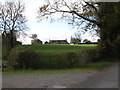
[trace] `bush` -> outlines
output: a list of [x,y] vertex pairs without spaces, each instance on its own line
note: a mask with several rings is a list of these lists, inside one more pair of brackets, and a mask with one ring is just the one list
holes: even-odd
[[51,64],[48,65],[49,66],[50,65],[50,67],[55,68],[77,68],[85,65],[89,63],[94,62],[98,60],[98,54],[96,49],[86,49],[88,50],[83,50],[79,52],[69,52],[63,53],[60,55],[56,54],[54,55],[50,55],[50,56],[49,60]]
[[119,61],[120,57],[120,54],[119,56],[120,52],[120,34],[117,38],[117,39],[114,40],[114,52],[115,56]]
[[51,53],[49,56],[49,68],[56,69],[60,69],[67,68],[68,64],[67,66],[67,61],[65,57],[65,54],[64,53],[58,54],[60,53],[54,54]]
[[97,52],[98,50],[99,59],[100,57],[102,61],[102,59],[106,60],[104,59],[109,60],[111,61],[111,59],[112,59],[116,60],[114,59],[120,59],[120,54],[119,56],[120,52],[120,35],[119,34],[117,35],[116,33],[116,37],[111,41],[112,40],[107,40],[101,41],[103,40],[100,41],[97,47]]
[[113,47],[109,45],[111,44],[107,44],[109,43],[105,41],[103,42],[100,41],[97,47],[97,50],[99,59],[102,59],[100,60],[105,59],[110,59],[113,55],[114,54],[112,48]]
[[76,59],[77,56],[75,52],[67,52],[66,54],[66,58],[68,66],[68,68],[71,68],[75,67],[78,62],[77,57]]
[[81,57],[79,57],[80,59],[80,65],[85,65],[91,62],[95,62],[98,58],[97,51],[96,49],[86,49],[88,50],[84,50],[78,53],[80,54],[77,54]]
[[16,70],[17,69],[36,69],[40,68],[39,57],[38,53],[35,52],[28,49],[21,50],[15,49],[13,49],[10,53],[9,57],[8,58],[9,62],[8,60],[9,63],[8,63],[10,67],[11,67]]
[[[40,47],[36,47],[36,44],[34,48],[30,45],[22,45],[18,46],[13,49],[10,52],[8,60],[9,60],[9,66],[13,68],[14,69],[61,69],[81,67],[79,66],[84,65],[88,63],[97,60],[93,58],[96,58],[96,51],[95,49],[83,50],[82,49],[82,52],[80,48],[80,52],[76,51],[72,51],[60,52],[57,51],[57,53],[55,52],[48,52],[44,51],[50,49],[48,48],[44,48],[44,50]],[[54,50],[54,47],[53,48]]]
[[[2,60],[7,60],[9,53],[12,48],[10,45],[10,43],[8,37],[6,35],[2,35]],[[19,45],[22,45],[22,43],[18,41],[14,40],[13,44],[14,46],[15,47]]]

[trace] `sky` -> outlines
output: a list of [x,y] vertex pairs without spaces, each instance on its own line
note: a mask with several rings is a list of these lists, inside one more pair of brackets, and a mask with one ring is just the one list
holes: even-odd
[[[54,40],[63,40],[67,39],[68,42],[70,42],[70,39],[73,34],[74,36],[74,33],[78,30],[73,29],[72,26],[69,25],[65,22],[60,21],[52,22],[52,23],[48,21],[38,22],[37,14],[38,16],[37,12],[40,6],[43,6],[41,5],[45,4],[45,0],[20,0],[24,2],[22,3],[25,3],[25,9],[24,13],[27,18],[28,22],[27,21],[27,26],[30,28],[26,31],[27,35],[28,36],[21,36],[18,40],[22,42],[24,44],[31,44],[31,37],[30,39],[31,34],[37,34],[38,38],[39,39],[43,41],[43,44],[45,41]],[[83,37],[83,39],[87,39],[86,38],[92,41],[95,41],[95,39],[93,39],[88,35],[90,34],[85,34]],[[0,0],[0,2],[4,2],[6,0]]]

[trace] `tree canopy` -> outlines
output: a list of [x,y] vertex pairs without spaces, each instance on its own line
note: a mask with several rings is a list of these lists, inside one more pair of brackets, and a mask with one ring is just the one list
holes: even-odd
[[120,53],[120,42],[119,44],[120,40],[120,26],[119,28],[120,24],[119,22],[120,18],[120,2],[109,2],[107,3],[103,2],[98,4],[100,5],[98,16],[101,23],[100,30],[100,36],[101,40],[99,44],[100,48],[103,50],[104,54],[106,54],[110,56],[110,55],[112,56],[116,55],[115,56],[119,53]]

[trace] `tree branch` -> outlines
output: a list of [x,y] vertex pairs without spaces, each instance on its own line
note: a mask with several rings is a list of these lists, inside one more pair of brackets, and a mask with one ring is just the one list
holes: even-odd
[[97,12],[98,12],[96,7],[93,5],[89,3],[84,0],[84,1],[87,5],[91,7]]
[[73,13],[85,20],[97,25],[98,27],[99,25],[99,24],[96,20],[92,20],[83,16],[79,14],[75,11],[71,11],[70,13]]

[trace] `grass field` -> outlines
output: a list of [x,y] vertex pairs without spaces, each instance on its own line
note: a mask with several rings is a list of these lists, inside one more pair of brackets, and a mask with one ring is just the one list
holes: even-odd
[[[82,71],[87,71],[92,69],[92,70],[94,69],[101,70],[113,64],[115,62],[98,62],[90,63],[84,66],[85,65],[81,66],[80,63],[81,57],[79,52],[81,52],[83,50],[92,49],[96,48],[97,45],[93,44],[89,44],[75,45],[55,45],[49,44],[43,45],[43,44],[41,45],[24,45],[16,47],[17,50],[21,50],[28,49],[32,50],[39,53],[37,54],[40,54],[40,58],[39,56],[40,61],[40,65],[41,69],[37,70],[28,70],[24,69],[20,70],[13,71],[15,70],[6,69],[4,70],[3,75],[7,75],[22,74],[42,74],[46,73],[44,74],[53,73],[70,73]],[[79,61],[74,68],[66,68],[68,64],[66,63],[69,63],[65,61],[67,61],[65,54],[70,52],[72,52],[78,55],[76,57],[75,59]]]
[[35,45],[23,45],[23,47],[30,48],[32,50],[36,51],[37,52],[50,53],[59,53],[72,52],[76,52],[81,50],[95,48],[96,45],[95,44],[91,44],[77,45],[67,45],[53,44],[37,44]]
[[[38,53],[39,55],[39,61],[38,59],[39,67],[42,69],[57,69],[66,68],[70,66],[71,62],[68,58],[70,58],[70,59],[75,61],[75,66],[73,67],[79,67],[81,62],[81,58],[82,59],[80,55],[82,54],[78,52],[82,52],[80,51],[88,49],[93,49],[98,45],[93,44],[89,44],[75,45],[65,45],[49,44],[37,44],[35,45],[25,45],[19,46],[15,48],[15,52],[13,52],[13,57],[14,55],[14,53],[17,51],[24,50],[26,49],[34,51]],[[73,53],[74,55],[72,58]],[[71,54],[72,52],[72,56]],[[28,58],[29,60],[29,57]]]
[[68,63],[69,63],[67,59],[66,54],[71,53],[71,52],[76,54],[76,57],[74,58],[77,62],[78,60],[78,66],[77,63],[75,67],[78,67],[80,63],[79,61],[80,61],[81,56],[79,55],[77,55],[77,53],[83,50],[90,49],[92,49],[96,47],[97,46],[93,44],[87,45],[89,44],[81,45],[61,45],[51,44],[47,44],[45,45],[33,45],[29,46],[30,49],[39,53],[40,55],[41,63],[41,67],[44,68],[66,68],[67,65],[68,67]]

